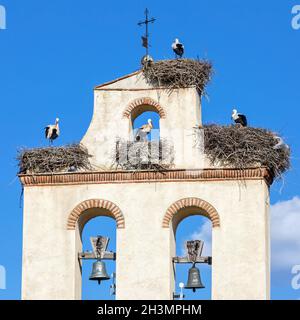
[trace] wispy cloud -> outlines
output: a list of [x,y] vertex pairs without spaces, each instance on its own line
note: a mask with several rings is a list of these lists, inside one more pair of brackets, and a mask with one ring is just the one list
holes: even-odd
[[[297,196],[287,201],[280,201],[271,206],[271,265],[273,271],[290,270],[295,265],[300,263],[300,198]],[[203,255],[211,255],[211,247],[212,242],[211,235],[211,222],[207,220],[194,232],[187,237],[187,239],[197,239],[204,240],[205,244],[204,246]],[[185,254],[184,242],[182,245],[182,254]]]
[[296,196],[290,200],[277,202],[277,203],[271,206],[271,262],[272,270],[276,271],[286,269],[291,269],[296,264],[300,264],[300,198]]
[[[212,227],[211,222],[210,220],[206,220],[199,228],[198,230],[189,235],[188,240],[202,240],[204,241],[204,245],[202,255],[205,256],[211,256],[212,246]],[[184,256],[185,253],[184,242],[183,244],[182,251]]]

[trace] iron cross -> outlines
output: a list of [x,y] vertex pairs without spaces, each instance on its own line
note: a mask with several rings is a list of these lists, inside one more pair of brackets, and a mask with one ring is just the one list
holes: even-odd
[[146,56],[148,55],[149,41],[148,42],[149,38],[148,25],[149,23],[153,23],[156,19],[154,18],[148,19],[148,16],[149,12],[147,8],[146,7],[145,14],[146,19],[143,21],[141,21],[137,24],[140,26],[142,26],[144,23],[146,27],[146,31],[145,36],[142,36],[142,46],[146,48]]

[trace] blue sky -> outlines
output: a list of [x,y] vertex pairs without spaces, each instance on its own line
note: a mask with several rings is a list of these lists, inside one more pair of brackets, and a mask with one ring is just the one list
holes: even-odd
[[[135,23],[142,19],[146,5],[157,20],[151,28],[151,54],[155,59],[174,58],[169,46],[176,36],[185,44],[187,57],[207,58],[213,62],[215,71],[214,77],[208,88],[209,99],[203,99],[203,119],[205,123],[230,124],[230,111],[234,105],[242,112],[247,114],[250,125],[268,128],[280,133],[291,146],[293,154],[292,169],[285,175],[284,180],[274,184],[271,189],[273,254],[272,275],[272,299],[299,299],[300,291],[291,288],[291,269],[293,264],[300,264],[300,237],[296,231],[288,232],[299,226],[300,202],[299,139],[300,134],[298,125],[300,94],[299,85],[300,63],[299,59],[300,31],[291,27],[292,9],[300,0],[270,1],[209,0],[193,1],[129,1],[25,0],[0,0],[0,5],[5,6],[7,15],[7,30],[0,30],[0,105],[2,114],[1,125],[2,136],[0,142],[0,190],[2,205],[0,216],[0,264],[6,268],[7,273],[6,290],[0,289],[0,299],[19,299],[21,282],[22,212],[20,205],[21,188],[16,175],[17,170],[15,158],[17,148],[24,146],[30,147],[47,145],[43,135],[43,128],[58,116],[61,120],[62,135],[57,143],[62,144],[80,140],[88,127],[92,114],[93,86],[139,69],[139,60],[144,53],[140,43],[141,29]],[[209,237],[205,221],[197,220],[198,225],[195,230],[193,221],[185,220],[177,233],[179,247],[185,238],[195,233]],[[112,250],[114,246],[112,222],[95,222],[85,228],[86,236],[110,231]],[[84,284],[84,298],[102,297],[97,284]],[[209,298],[209,289],[195,297]],[[204,279],[209,286],[209,269],[204,271]]]

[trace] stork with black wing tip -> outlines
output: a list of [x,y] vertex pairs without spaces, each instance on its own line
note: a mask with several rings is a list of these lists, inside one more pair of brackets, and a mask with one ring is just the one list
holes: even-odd
[[184,47],[182,43],[180,43],[178,38],[176,38],[174,42],[172,44],[172,48],[175,54],[175,58],[182,58],[182,57],[184,53]]
[[236,109],[233,109],[232,112],[232,116],[231,116],[235,123],[243,127],[247,127],[247,119],[245,115],[240,113],[238,113]]
[[54,140],[58,138],[60,134],[59,123],[59,118],[56,118],[55,124],[49,125],[45,127],[45,138],[49,140],[49,144],[52,145]]

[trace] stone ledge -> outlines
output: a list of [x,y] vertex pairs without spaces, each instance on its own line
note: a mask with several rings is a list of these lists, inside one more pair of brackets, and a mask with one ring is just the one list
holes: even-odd
[[170,182],[216,181],[231,180],[259,180],[263,179],[269,186],[273,180],[267,168],[249,168],[244,170],[225,168],[220,168],[218,169],[205,169],[201,170],[197,169],[190,170],[178,169],[174,169],[164,170],[163,172],[151,171],[107,171],[80,172],[72,173],[37,174],[36,175],[22,174],[19,175],[21,182],[25,186],[41,186],[64,185],[98,184],[121,183]]

